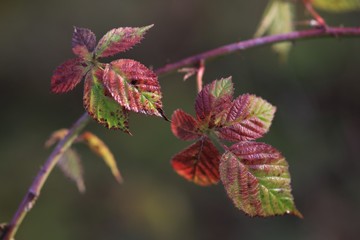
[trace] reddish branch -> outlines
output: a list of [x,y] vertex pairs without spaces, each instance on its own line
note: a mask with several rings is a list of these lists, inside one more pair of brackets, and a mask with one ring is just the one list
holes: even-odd
[[300,40],[308,39],[312,38],[329,37],[349,37],[360,36],[360,27],[347,28],[339,27],[329,27],[325,29],[322,28],[298,31],[282,34],[268,36],[247,40],[234,43],[222,46],[209,51],[204,52],[181,60],[174,63],[168,64],[156,70],[156,74],[162,74],[170,72],[188,65],[193,65],[204,59],[210,59],[216,57],[243,50],[256,47],[258,46],[267,45],[280,42]]
[[[299,31],[276,35],[269,36],[242,41],[223,46],[209,51],[204,52],[164,66],[155,71],[158,75],[168,73],[188,65],[192,65],[200,63],[211,58],[224,55],[238,51],[279,42],[299,40],[323,37],[343,37],[360,36],[360,27],[352,28],[341,28],[343,27],[331,28],[329,27],[325,29],[314,29]],[[27,213],[31,210],[40,194],[42,188],[49,175],[61,156],[71,145],[80,131],[84,128],[89,120],[89,117],[86,112],[85,114],[81,116],[69,131],[65,138],[59,142],[37,175],[11,221],[6,227],[4,234],[0,238],[3,240],[12,240]]]

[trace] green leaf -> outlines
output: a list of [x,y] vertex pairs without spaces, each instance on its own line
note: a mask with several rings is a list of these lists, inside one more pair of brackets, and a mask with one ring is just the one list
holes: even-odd
[[100,39],[98,44],[95,50],[95,56],[98,58],[112,56],[118,53],[123,52],[130,49],[135,45],[140,42],[145,34],[153,25],[149,25],[144,27],[136,28],[129,27],[113,29],[108,32]]
[[216,134],[222,139],[230,141],[235,141],[254,140],[259,138],[269,131],[276,109],[275,107],[263,99],[254,95],[245,94],[240,96],[232,102],[231,106],[228,108],[228,112],[225,121],[222,126],[216,129]]
[[360,0],[313,0],[312,3],[314,7],[327,11],[332,12],[346,12],[350,11],[359,10],[360,8]]
[[301,213],[296,209],[291,191],[290,180],[290,175],[288,169],[288,165],[281,153],[271,146],[263,143],[251,142],[247,142],[243,141],[233,145],[224,153],[220,161],[220,176],[228,195],[232,200],[236,207],[243,211],[250,216],[263,216],[263,217],[276,215],[291,214],[302,217]]
[[[294,30],[293,20],[295,11],[294,10],[294,4],[291,2],[280,0],[271,0],[268,5],[265,11],[262,19],[255,34],[255,37],[259,37],[267,33],[269,35],[285,33],[290,32]],[[282,61],[285,61],[291,48],[291,43],[286,42],[284,43],[278,43],[273,45],[274,51],[278,53]]]
[[85,192],[85,186],[83,176],[83,169],[80,158],[76,151],[70,148],[65,152],[64,152],[58,162],[58,166],[67,177],[72,180],[77,184],[78,189],[81,193]]
[[89,114],[91,116],[97,121],[108,128],[113,129],[120,129],[125,132],[129,134],[128,119],[128,111],[121,106],[113,99],[109,95],[106,90],[102,83],[103,72],[100,68],[96,68],[89,72],[86,77],[85,81],[84,92],[84,106]]
[[156,74],[152,71],[140,63],[136,61],[128,59],[121,59],[112,62],[106,66],[103,79],[105,86],[114,99],[123,107],[128,110],[145,114],[154,115],[164,117],[161,100],[162,96]]
[[123,180],[119,170],[115,159],[113,155],[109,149],[104,142],[95,135],[90,132],[86,132],[79,136],[78,140],[85,142],[93,152],[103,159],[106,164],[110,169],[113,175],[118,182],[122,184]]

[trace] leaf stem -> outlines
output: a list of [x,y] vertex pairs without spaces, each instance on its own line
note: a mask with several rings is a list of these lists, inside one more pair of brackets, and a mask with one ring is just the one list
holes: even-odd
[[[238,51],[279,42],[299,40],[323,37],[343,37],[360,36],[360,27],[353,28],[333,27],[328,27],[324,29],[314,29],[298,31],[288,33],[256,38],[226,45],[195,55],[189,57],[173,63],[168,64],[154,71],[159,75],[168,73],[185,66],[195,64],[209,59]],[[20,225],[27,214],[31,210],[39,196],[42,188],[52,170],[53,170],[62,154],[69,148],[74,141],[81,130],[85,127],[89,120],[89,116],[85,113],[79,118],[71,128],[65,138],[61,140],[41,168],[17,210],[11,221],[6,227],[4,232],[0,239],[5,240],[12,240],[14,237]],[[198,73],[198,85],[200,84],[199,78],[200,78]]]

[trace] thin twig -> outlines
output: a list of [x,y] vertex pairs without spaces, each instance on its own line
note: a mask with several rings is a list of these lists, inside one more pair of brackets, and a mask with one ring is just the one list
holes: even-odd
[[195,64],[203,59],[206,60],[238,51],[256,47],[280,42],[300,40],[308,39],[312,38],[329,37],[351,37],[360,36],[360,27],[353,27],[349,28],[341,27],[326,27],[328,28],[313,29],[298,31],[287,33],[256,38],[248,40],[238,42],[222,46],[209,51],[204,52],[166,65],[156,70],[157,75],[163,74],[171,72],[175,70],[186,66]]
[[3,240],[12,240],[27,213],[31,210],[40,194],[42,188],[50,173],[56,165],[58,161],[62,155],[71,145],[76,138],[79,133],[86,125],[89,119],[87,112],[80,117],[70,129],[67,135],[60,141],[52,152],[43,166],[42,166],[24,198],[10,223],[6,227],[4,235],[2,237]]
[[[159,75],[165,74],[188,65],[190,65],[219,56],[246,49],[279,42],[299,40],[323,37],[341,37],[360,36],[360,27],[355,28],[337,28],[315,29],[291,32],[289,33],[269,36],[247,40],[227,45],[186,58],[174,63],[168,64],[154,71]],[[18,208],[10,223],[6,227],[4,234],[0,238],[3,240],[9,240],[13,239],[20,225],[27,214],[31,210],[40,194],[42,188],[50,173],[56,165],[61,156],[71,145],[81,130],[85,127],[89,120],[89,116],[85,113],[76,122],[69,131],[65,138],[60,141],[36,176],[27,193]]]

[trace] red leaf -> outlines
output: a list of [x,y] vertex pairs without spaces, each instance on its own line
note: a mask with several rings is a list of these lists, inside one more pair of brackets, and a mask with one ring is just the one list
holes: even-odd
[[148,29],[149,29],[154,25],[144,26],[146,27],[134,28],[130,27],[120,28],[113,29],[106,33],[100,40],[95,50],[96,57],[105,57],[112,56],[118,53],[123,52],[130,49],[142,40],[144,35]]
[[186,179],[195,183],[202,186],[207,186],[212,184],[216,184],[219,180],[219,168],[220,154],[216,148],[207,137],[204,137],[183,151],[179,153],[172,158],[171,163],[174,169],[178,174]]
[[190,115],[179,109],[173,113],[171,123],[171,128],[174,135],[180,139],[187,141],[188,140],[193,140],[197,139],[202,135],[197,127],[197,123],[195,119]]
[[74,30],[72,38],[72,49],[74,53],[78,56],[82,58],[88,58],[91,53],[94,49],[96,45],[96,37],[94,33],[89,29],[84,28],[74,27]]
[[231,104],[233,92],[233,84],[230,77],[228,78],[214,81],[210,84],[206,85],[203,89],[198,95],[195,102],[195,108],[198,121],[205,125],[209,128],[211,128],[222,123],[224,114],[228,110],[228,106]]
[[288,170],[288,165],[281,153],[271,146],[263,143],[251,142],[247,142],[243,141],[233,145],[223,154],[220,164],[220,171],[221,179],[229,196],[233,201],[235,206],[251,216],[267,216],[288,214],[292,214],[301,217],[301,213],[296,208],[291,194],[290,177]]
[[163,117],[160,86],[158,82],[156,74],[146,67],[137,61],[126,59],[119,59],[121,60],[114,61],[107,65],[104,72],[104,84],[112,96],[120,105],[129,110],[146,114],[159,116]]
[[79,58],[74,58],[76,59],[72,59],[68,60],[56,68],[53,75],[51,79],[51,91],[54,93],[64,93],[69,91],[73,89],[82,79],[88,70],[86,67],[86,65],[83,60]]
[[244,94],[235,99],[230,107],[223,125],[217,129],[217,133],[219,137],[225,140],[238,142],[237,141],[255,140],[261,137],[269,130],[276,108],[270,104],[266,101],[254,95]]

